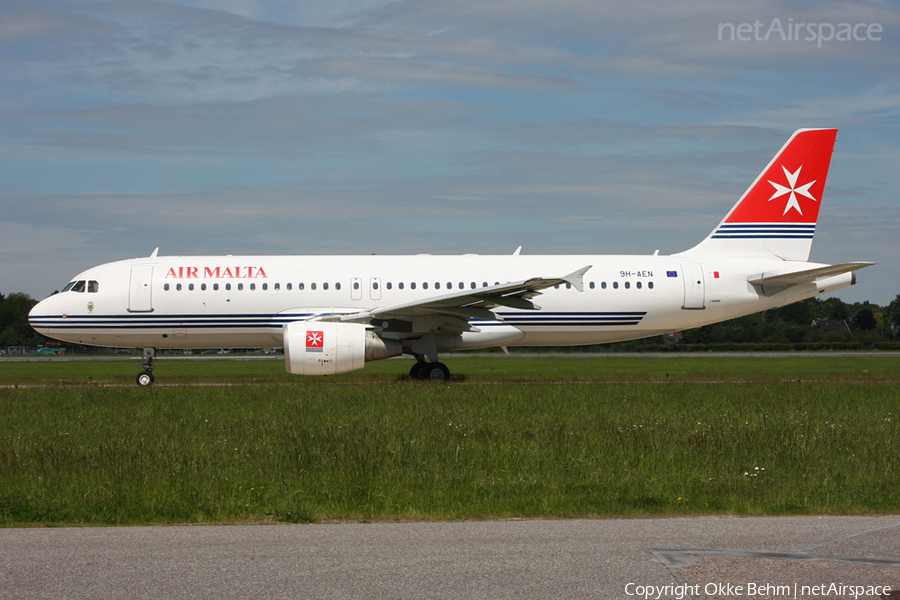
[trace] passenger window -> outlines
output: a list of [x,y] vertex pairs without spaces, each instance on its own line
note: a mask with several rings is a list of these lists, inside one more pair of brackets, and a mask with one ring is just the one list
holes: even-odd
[[452,284],[451,282],[447,282],[446,287],[449,290],[453,289],[452,288]]
[[202,285],[201,283],[201,291],[206,291],[207,289],[207,284],[203,283]]
[[422,286],[423,288],[424,289],[428,289],[428,284],[427,282],[423,282]]
[[99,285],[97,281],[91,280],[88,283],[88,293],[97,293],[99,289]]
[[327,290],[329,289],[329,285],[326,281],[324,284],[323,282],[323,290]]
[[440,284],[439,282],[435,282],[435,289],[440,289]]
[[219,289],[219,285],[218,283],[214,283],[213,285],[213,289],[214,291],[218,291]]
[[653,289],[654,288],[654,284],[651,280],[651,282],[648,282],[648,287],[649,289]]
[[487,282],[483,282],[482,287],[488,287],[488,283]]
[[315,283],[311,283],[311,290],[316,290],[317,288],[317,284]]
[[336,290],[340,290],[341,289],[341,285],[338,281],[336,284],[335,282],[335,288]]
[[225,290],[227,291],[231,291],[231,283],[226,283],[225,286]]
[[595,284],[594,282],[590,282],[589,286],[590,288],[591,289],[595,289]]
[[410,287],[410,289],[416,289],[416,284],[415,282],[411,282]]
[[639,280],[636,284],[637,289],[641,289],[642,288],[642,284]]
[[607,289],[607,284],[605,281],[601,283],[601,288],[603,289]]
[[[263,291],[267,291],[268,287],[267,283],[263,283],[262,285],[262,289]],[[277,290],[278,284],[275,284]]]
[[182,284],[180,283],[179,282],[176,286],[176,291],[182,291]]
[[237,287],[238,291],[242,291],[244,287],[244,285],[243,283],[239,283]]
[[625,285],[625,289],[630,289],[630,282],[626,281],[624,285]]
[[356,282],[356,280],[353,284],[353,289],[355,290],[359,290],[360,286],[359,282]]
[[566,283],[566,289],[571,289],[571,283]]
[[256,287],[255,283],[251,283],[250,286],[250,290],[253,291],[257,288]]
[[613,282],[613,289],[618,289],[618,286],[619,288],[618,282]]
[[404,288],[404,284],[405,283],[402,282],[398,283],[398,288],[401,290],[405,289]]
[[471,289],[475,289],[476,288],[476,284],[474,281],[470,283],[470,287]]
[[286,284],[286,289],[289,291],[293,290],[292,289],[292,285],[293,284],[290,283]]
[[82,280],[75,283],[74,287],[72,289],[73,292],[83,293],[85,290],[85,281]]
[[166,283],[165,285],[164,283],[164,291],[169,291],[170,289],[170,284]]
[[189,291],[194,291],[195,287],[196,286],[192,283],[190,283],[188,287]]
[[305,284],[303,283],[299,283],[298,286],[298,290],[303,291],[305,288]]
[[459,288],[460,289],[464,289],[464,284],[463,282],[459,282],[458,286]]

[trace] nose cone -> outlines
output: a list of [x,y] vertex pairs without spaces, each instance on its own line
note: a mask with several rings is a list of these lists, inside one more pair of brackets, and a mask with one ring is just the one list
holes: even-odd
[[46,336],[51,337],[50,332],[51,320],[58,320],[59,315],[54,313],[51,305],[55,303],[50,301],[54,296],[50,297],[37,303],[30,311],[28,316],[29,324],[39,333]]

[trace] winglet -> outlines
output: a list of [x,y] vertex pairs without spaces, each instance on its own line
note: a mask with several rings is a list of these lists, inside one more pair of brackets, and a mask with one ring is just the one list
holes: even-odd
[[577,291],[582,292],[584,288],[583,283],[583,276],[593,265],[588,265],[561,278],[562,279],[577,289]]

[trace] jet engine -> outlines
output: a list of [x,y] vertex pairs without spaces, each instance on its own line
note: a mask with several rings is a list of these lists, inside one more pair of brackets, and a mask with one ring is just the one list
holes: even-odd
[[402,347],[399,341],[382,339],[364,324],[315,321],[299,321],[286,324],[283,329],[283,339],[286,369],[290,374],[305,375],[329,375],[362,369],[365,362],[397,356],[402,353]]

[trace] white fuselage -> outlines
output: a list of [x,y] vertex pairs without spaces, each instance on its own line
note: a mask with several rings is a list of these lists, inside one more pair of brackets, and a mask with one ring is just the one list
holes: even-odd
[[[627,340],[705,325],[765,310],[850,285],[853,277],[848,273],[767,294],[747,281],[752,276],[781,274],[820,266],[815,264],[778,260],[676,256],[527,256],[515,255],[493,256],[230,256],[150,257],[109,263],[84,271],[72,281],[84,281],[83,291],[69,290],[43,300],[30,314],[31,323],[40,333],[64,341],[95,346],[173,348],[281,347],[284,324],[318,315],[369,310],[522,279],[568,273],[589,265],[582,292],[566,284],[546,289],[533,299],[539,311],[499,307],[493,311],[503,322],[471,319],[470,324],[483,333],[468,333],[450,347],[581,345]],[[501,336],[499,344],[487,337],[492,325],[521,331],[516,339]],[[397,328],[393,337],[401,340],[418,335],[415,319]],[[383,323],[385,332],[390,332],[394,324]]]

